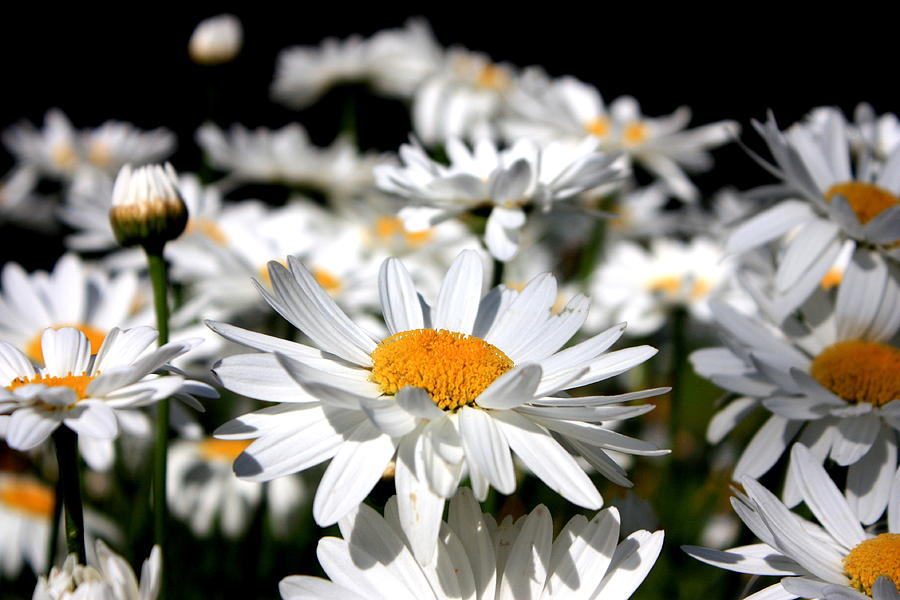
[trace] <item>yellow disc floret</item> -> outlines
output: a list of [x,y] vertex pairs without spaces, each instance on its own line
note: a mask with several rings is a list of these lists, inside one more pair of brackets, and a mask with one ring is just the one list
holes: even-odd
[[65,376],[53,376],[37,374],[29,378],[20,377],[12,381],[5,389],[11,391],[24,386],[34,384],[38,384],[50,387],[67,387],[71,389],[75,392],[77,400],[81,400],[85,398],[87,394],[86,389],[90,383],[94,380],[95,376],[91,376],[84,373],[80,375],[72,375],[71,373]]
[[[87,338],[91,347],[90,354],[96,354],[102,345],[107,333],[90,325],[74,325],[65,324],[55,326],[51,329],[58,330],[64,327],[72,327],[82,332]],[[42,340],[43,330],[34,336],[30,341],[25,344],[24,350],[26,355],[30,358],[38,362],[44,362],[42,350]]]
[[437,406],[444,410],[451,411],[473,404],[476,398],[496,379],[515,365],[501,350],[477,337],[445,330],[417,329],[396,334],[383,340],[372,353],[373,365],[371,380],[377,384],[385,394],[393,395],[406,386],[423,388],[428,392]]
[[866,402],[879,407],[900,397],[900,351],[893,347],[882,343],[856,340],[847,340],[833,344],[821,352],[812,362],[810,373],[814,379],[837,395],[851,403]]
[[886,576],[896,583],[900,582],[900,534],[894,533],[885,533],[864,541],[855,547],[844,559],[844,572],[850,579],[850,585],[871,597],[873,585],[879,576]]
[[37,481],[21,477],[11,477],[0,483],[0,501],[7,507],[29,515],[47,519],[51,518],[54,506],[54,496],[52,488]]
[[224,440],[213,438],[209,438],[199,442],[199,451],[202,457],[211,461],[220,460],[230,462],[236,459],[250,444],[254,440]]
[[885,210],[900,203],[900,199],[886,190],[871,184],[853,181],[834,184],[824,194],[825,200],[829,202],[837,195],[844,196],[861,224],[866,224]]

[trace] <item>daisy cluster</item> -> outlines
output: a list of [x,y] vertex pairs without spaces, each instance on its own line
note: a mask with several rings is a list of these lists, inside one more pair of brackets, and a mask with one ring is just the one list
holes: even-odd
[[[161,126],[148,132],[117,120],[78,130],[60,109],[49,109],[42,125],[14,124],[2,137],[15,164],[0,183],[2,226],[55,237],[66,249],[43,269],[30,272],[9,255],[0,270],[0,580],[41,599],[232,596],[263,585],[285,598],[627,599],[638,590],[659,557],[661,576],[647,580],[643,597],[726,597],[722,582],[678,550],[723,569],[782,580],[744,589],[747,598],[897,598],[900,584],[900,349],[900,122],[861,104],[851,119],[836,108],[819,108],[784,130],[774,117],[753,124],[766,150],[748,156],[775,180],[755,190],[702,190],[692,176],[713,169],[712,150],[739,138],[734,120],[692,125],[690,108],[650,117],[630,95],[606,101],[592,82],[504,62],[465,47],[440,45],[426,20],[414,18],[401,27],[286,49],[272,59],[271,101],[298,112],[297,120],[272,128],[207,120],[179,140],[203,157],[200,165],[174,157],[176,134]],[[358,109],[322,147],[301,123],[309,108],[348,88],[398,103],[407,121],[396,148],[361,144],[356,125],[381,117]],[[201,21],[187,45],[186,59],[224,74],[248,44],[237,16],[225,15]],[[74,519],[68,468],[81,463],[88,551],[67,556],[60,549]],[[151,549],[148,518],[167,502],[172,521],[160,520]],[[731,548],[744,524],[760,542]],[[731,482],[735,517],[722,501]],[[725,392],[712,412],[713,385]],[[129,561],[147,558],[138,577]]]

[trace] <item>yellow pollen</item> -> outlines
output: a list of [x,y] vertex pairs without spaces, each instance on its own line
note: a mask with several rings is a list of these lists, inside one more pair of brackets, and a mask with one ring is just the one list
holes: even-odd
[[832,185],[825,193],[823,198],[830,203],[834,196],[839,195],[844,196],[861,224],[866,224],[885,210],[900,203],[900,199],[886,190],[871,184],[854,181],[850,181]]
[[51,161],[59,167],[63,169],[68,169],[74,166],[77,159],[77,155],[72,145],[66,142],[58,142],[51,147],[50,152]]
[[0,501],[8,507],[30,515],[48,519],[52,516],[54,505],[54,494],[52,488],[37,481],[25,478],[15,478],[0,484]]
[[660,293],[672,297],[678,294],[682,286],[682,279],[678,276],[671,275],[667,276],[661,276],[651,279],[647,285],[647,289],[652,293]]
[[340,278],[334,275],[330,271],[320,268],[312,268],[312,274],[321,287],[330,294],[333,295],[340,292],[342,285]]
[[900,582],[900,534],[894,533],[884,533],[873,538],[863,541],[852,550],[844,559],[843,564],[845,573],[850,579],[850,585],[859,591],[871,596],[873,586],[878,577],[886,576],[894,582]]
[[13,380],[5,389],[12,391],[23,386],[33,384],[40,384],[49,387],[67,387],[73,390],[76,394],[77,400],[81,400],[87,396],[86,389],[96,376],[90,376],[84,372],[80,375],[72,375],[71,373],[65,376],[51,376],[38,374],[30,378],[26,378],[20,377]]
[[813,378],[822,385],[850,403],[866,402],[879,407],[900,397],[900,351],[893,347],[882,343],[856,340],[849,340],[835,343],[824,350],[813,360],[810,371]]
[[642,143],[648,139],[648,129],[646,124],[642,122],[634,122],[627,125],[622,132],[622,140],[627,145],[637,145]]
[[94,165],[102,168],[108,166],[112,160],[112,155],[107,144],[101,141],[93,141],[90,145],[88,155],[89,161]]
[[406,229],[401,219],[395,217],[379,216],[376,220],[374,227],[375,236],[383,243],[389,242],[394,238],[401,238],[410,246],[419,246],[430,240],[432,233],[431,229],[415,232],[411,232]]
[[499,91],[505,88],[509,83],[508,78],[504,70],[497,66],[492,64],[487,64],[482,68],[477,77],[476,84],[479,87],[492,90]]
[[600,116],[593,119],[586,125],[586,129],[589,134],[600,138],[604,138],[608,135],[610,128],[609,120],[605,117]]
[[[87,338],[91,346],[90,350],[91,354],[96,354],[104,341],[106,336],[105,332],[86,324],[79,325],[69,324],[61,324],[53,327],[54,331],[64,327],[74,327],[83,333]],[[34,336],[24,347],[25,354],[30,358],[38,362],[44,362],[41,340],[42,341],[43,330]]]
[[708,280],[702,279],[698,279],[694,281],[689,293],[691,300],[697,301],[706,297],[712,291],[712,286]]
[[377,384],[385,394],[394,395],[406,386],[418,387],[427,390],[435,404],[443,410],[452,411],[474,403],[475,399],[496,379],[515,365],[501,350],[479,338],[447,330],[417,329],[396,334],[383,340],[372,353],[373,365],[371,380]]
[[202,218],[193,218],[188,221],[185,231],[186,235],[196,233],[205,236],[219,246],[227,246],[228,238],[224,231],[214,222],[208,219]]
[[217,460],[232,462],[251,444],[253,440],[224,440],[213,438],[208,438],[199,443],[199,452],[204,459],[212,461]]
[[[269,273],[268,264],[265,264],[259,268],[258,273],[261,281],[268,286],[271,286],[271,278]],[[278,260],[277,262],[286,268],[287,268],[286,260]]]
[[824,290],[828,291],[836,287],[841,283],[843,276],[843,269],[832,267],[821,280],[820,287]]

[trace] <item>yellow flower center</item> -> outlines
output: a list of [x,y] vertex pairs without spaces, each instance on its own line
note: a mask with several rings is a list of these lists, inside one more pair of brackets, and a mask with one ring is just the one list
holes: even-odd
[[196,233],[205,236],[219,246],[227,246],[228,238],[224,231],[214,222],[208,219],[202,218],[193,218],[188,221],[185,231],[186,235]]
[[836,342],[824,350],[813,361],[810,372],[813,378],[826,388],[851,403],[867,402],[876,406],[881,406],[900,397],[900,351],[891,346],[877,342],[870,342],[855,340]]
[[[83,333],[87,338],[90,344],[90,350],[91,354],[96,354],[104,341],[107,333],[91,326],[86,324],[78,325],[72,325],[65,324],[52,327],[55,331],[65,327],[73,327]],[[42,339],[43,331],[41,331],[25,344],[24,349],[26,356],[38,362],[44,362],[42,350]]]
[[885,533],[862,542],[850,551],[843,561],[845,574],[850,578],[852,586],[861,592],[871,596],[873,586],[877,578],[881,576],[888,576],[895,584],[900,581],[900,534],[894,533]]
[[109,165],[112,160],[112,155],[107,144],[101,141],[93,141],[90,145],[88,155],[89,161],[97,167],[103,168]]
[[[341,291],[342,285],[340,278],[334,275],[330,271],[315,267],[311,269],[311,273],[321,287],[331,295],[335,295]],[[258,272],[260,278],[266,285],[271,286],[271,280],[267,265],[263,265]],[[285,261],[277,261],[281,264],[286,267]]]
[[62,169],[67,170],[74,166],[77,159],[77,155],[72,145],[66,142],[59,142],[50,147],[50,158],[53,163]]
[[709,295],[712,290],[712,285],[707,279],[696,279],[691,288],[689,293],[691,300],[698,301]]
[[480,71],[476,79],[476,84],[478,87],[495,91],[500,91],[507,87],[509,80],[507,75],[503,69],[493,64],[487,63]]
[[639,145],[648,139],[648,126],[644,123],[639,121],[628,124],[622,131],[622,139],[625,144],[631,146]]
[[12,391],[23,386],[33,384],[40,384],[49,387],[68,387],[74,391],[78,401],[83,399],[87,396],[86,389],[96,376],[91,376],[82,371],[82,375],[73,375],[70,373],[65,376],[53,376],[38,374],[30,378],[19,377],[13,380],[5,389]]
[[9,508],[34,516],[48,519],[52,516],[54,505],[54,494],[52,488],[33,480],[22,478],[14,478],[0,485],[0,501]]
[[207,460],[213,461],[217,460],[230,462],[235,460],[250,444],[254,440],[224,440],[213,438],[208,438],[199,443],[199,451],[202,457]]
[[388,243],[397,238],[401,238],[408,246],[419,246],[430,240],[432,233],[431,229],[415,232],[408,231],[403,224],[402,220],[396,217],[379,216],[376,220],[374,227],[374,232],[377,239],[383,243]]
[[652,293],[658,293],[672,297],[676,296],[681,289],[682,285],[682,278],[674,275],[668,275],[666,276],[659,276],[652,279],[647,283],[647,289]]
[[437,406],[443,410],[452,411],[474,403],[475,399],[498,377],[512,368],[515,364],[501,350],[479,338],[446,330],[418,329],[395,334],[383,340],[372,353],[373,365],[371,380],[377,384],[385,394],[393,395],[408,386],[423,388],[427,391]]
[[820,282],[820,287],[824,290],[828,291],[836,287],[841,283],[843,276],[843,269],[836,267],[832,267],[825,275]]
[[844,196],[861,224],[866,224],[885,210],[900,203],[900,199],[886,190],[871,184],[854,181],[850,181],[832,185],[825,193],[823,198],[830,203],[834,196],[839,195]]
[[599,138],[604,138],[608,135],[610,128],[609,120],[605,117],[600,116],[593,119],[586,125],[586,129],[589,134]]

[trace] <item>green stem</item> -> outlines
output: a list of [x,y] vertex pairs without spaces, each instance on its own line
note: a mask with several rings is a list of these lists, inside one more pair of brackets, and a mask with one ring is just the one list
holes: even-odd
[[601,218],[597,218],[591,235],[583,249],[576,277],[578,281],[585,282],[589,281],[598,262],[603,248],[603,243],[605,236],[606,224],[606,220]]
[[[157,403],[156,440],[154,451],[153,496],[154,518],[154,540],[161,548],[163,565],[167,565],[166,526],[168,514],[167,508],[166,487],[168,433],[169,411],[169,399],[164,399]],[[166,264],[161,247],[158,251],[146,248],[150,276],[152,284],[159,337],[158,344],[162,345],[168,342],[169,334],[168,280]],[[167,578],[164,577],[160,598],[164,598]]]
[[62,425],[54,432],[53,436],[58,465],[60,485],[65,511],[66,542],[68,552],[76,554],[80,564],[86,564],[86,558],[83,511],[80,484],[78,440],[76,433]]
[[58,475],[55,488],[53,514],[48,539],[48,544],[46,554],[46,567],[48,575],[56,560],[57,536],[61,522],[63,509],[63,492],[62,479]]
[[686,335],[686,328],[688,316],[684,309],[676,309],[672,314],[671,318],[672,328],[670,370],[671,368],[670,417],[670,433],[672,447],[676,463],[681,459],[678,447],[678,437],[683,426],[684,396],[684,388],[688,351]]

